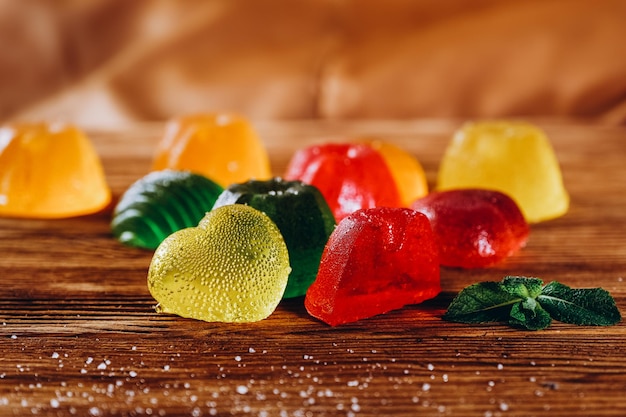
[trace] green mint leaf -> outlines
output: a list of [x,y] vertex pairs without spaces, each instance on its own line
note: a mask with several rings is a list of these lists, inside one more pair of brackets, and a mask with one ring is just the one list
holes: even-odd
[[613,325],[621,321],[621,315],[616,305],[614,300],[606,290],[600,288],[582,289],[573,289],[557,282],[551,282],[543,288],[542,292],[537,298],[542,307],[551,315],[553,319],[569,324],[607,326]]
[[608,292],[600,288],[584,289],[573,289],[557,282],[552,282],[544,287],[542,279],[517,276],[507,276],[500,282],[484,282],[471,285],[462,290],[454,299],[443,316],[445,320],[468,323],[506,322],[513,326],[533,330],[539,330],[548,327],[553,319],[569,324],[606,326],[618,323],[622,319],[614,300]]
[[516,295],[523,298],[535,298],[541,294],[544,282],[540,278],[535,278],[519,276],[506,276],[502,281],[502,285],[505,290],[513,295]]
[[451,303],[443,317],[444,320],[466,323],[472,323],[505,322],[509,320],[510,312],[513,305],[524,300],[521,296],[517,295],[513,283],[510,283],[509,287],[505,288],[501,282],[483,282],[468,286],[459,293]]
[[547,328],[551,324],[552,319],[549,313],[543,309],[539,303],[533,298],[529,297],[523,301],[516,304],[511,308],[509,323],[514,326],[521,327],[530,330],[539,330]]

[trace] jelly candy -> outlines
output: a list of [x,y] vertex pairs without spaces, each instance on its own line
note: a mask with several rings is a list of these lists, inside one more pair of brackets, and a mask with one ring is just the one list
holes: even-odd
[[438,175],[438,189],[471,188],[494,189],[505,193],[515,200],[528,222],[533,223],[559,217],[567,212],[569,204],[569,197],[564,187],[559,166],[553,150],[545,134],[538,128],[528,123],[499,121],[467,124],[457,132],[445,152]]
[[111,195],[99,157],[88,138],[77,128],[69,125],[39,123],[41,124],[18,124],[0,128],[0,215],[13,217],[36,218],[64,218],[95,213],[105,208],[111,202]]
[[111,226],[113,234],[118,240],[127,245],[148,249],[154,249],[170,234],[183,228],[195,226],[212,207],[223,188],[206,177],[186,171],[163,170],[152,172],[132,184],[123,195],[114,210]]
[[416,158],[401,148],[393,144],[381,140],[373,139],[364,142],[380,153],[390,170],[400,195],[402,206],[409,207],[412,202],[428,193],[428,185],[424,170],[422,166]]
[[317,145],[302,149],[296,152],[290,161],[286,171],[285,178],[289,180],[299,180],[312,185],[319,189],[325,198],[335,217],[338,222],[351,213],[359,209],[383,206],[396,207],[401,206],[400,196],[391,173],[384,160],[380,154],[369,146],[362,144],[330,144]]
[[285,289],[290,271],[288,251],[280,232],[267,215],[246,205],[237,204],[217,208],[206,214],[197,227],[179,230],[165,239],[155,252],[148,273],[148,287],[151,294],[158,302],[158,311],[211,322],[254,322],[268,317],[279,304]]
[[420,213],[407,208],[379,208],[360,210],[342,220],[330,237],[322,256],[317,278],[306,293],[305,306],[309,314],[333,326],[351,322],[377,315],[434,297],[440,292],[439,262],[436,241],[427,217]]
[[440,260],[442,265],[454,267],[472,268],[485,267],[501,261],[516,252],[525,245],[529,235],[529,227],[516,203],[506,194],[494,190],[472,189],[461,189],[431,193],[413,203],[412,208],[424,214],[429,218],[439,246]]
[[278,227],[287,245],[292,270],[283,298],[290,298],[304,295],[316,276],[322,252],[327,241],[335,226],[335,220],[326,202],[320,192],[313,186],[297,181],[283,181],[280,177],[265,181],[252,180],[241,184],[234,184],[229,187],[220,195],[215,204],[214,208],[230,204],[246,204],[266,213]]
[[249,123],[242,117],[231,114],[199,114],[179,118],[168,123],[165,134],[158,146],[153,163],[153,170],[172,169],[187,170],[206,176],[223,187],[250,179],[269,179],[271,175],[269,158],[262,143]]

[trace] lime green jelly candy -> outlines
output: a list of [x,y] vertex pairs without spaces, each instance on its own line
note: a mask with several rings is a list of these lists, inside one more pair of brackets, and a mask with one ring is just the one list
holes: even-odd
[[277,227],[266,214],[248,206],[236,204],[217,208],[206,214],[197,227],[182,229],[167,237],[155,251],[148,273],[148,289],[158,303],[157,311],[212,322],[254,322],[266,318],[275,310],[283,295],[290,271],[288,251],[281,234]]
[[223,190],[221,186],[206,177],[186,171],[163,170],[152,172],[132,184],[123,195],[114,210],[111,225],[112,234],[121,242],[127,245],[147,249],[155,249],[170,234],[183,228],[195,226],[212,207],[217,198]]
[[569,206],[569,196],[564,187],[558,162],[547,136],[536,126],[522,122],[515,122],[493,121],[495,122],[468,123],[456,132],[443,157],[438,175],[437,190],[445,190],[463,188],[479,188],[496,190],[507,194],[514,199],[520,208],[527,222],[534,223],[558,217],[566,213]]
[[330,235],[335,227],[335,220],[331,211],[320,191],[315,187],[299,181],[285,181],[279,178],[263,181],[252,180],[241,184],[233,184],[225,189],[215,203],[214,208],[230,204],[246,204],[267,214],[278,227],[282,234],[289,252],[290,262],[293,268],[284,294],[284,298],[303,296],[316,277],[322,253]]

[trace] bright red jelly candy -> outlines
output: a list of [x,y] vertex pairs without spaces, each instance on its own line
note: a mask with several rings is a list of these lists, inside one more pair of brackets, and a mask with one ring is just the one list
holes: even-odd
[[385,206],[390,207],[398,207],[402,206],[400,195],[392,175],[381,154],[369,146],[362,144],[348,144],[328,143],[330,144],[317,145],[302,149],[296,152],[289,163],[285,175],[286,180],[298,180],[313,185],[322,193],[338,222],[354,211],[361,209]]
[[459,189],[432,193],[413,202],[412,208],[426,215],[429,219],[438,242],[441,265],[468,268],[478,268],[492,265],[513,254],[526,244],[529,234],[529,227],[521,211],[512,198],[501,192],[483,189]]
[[435,297],[441,290],[437,244],[428,219],[420,213],[407,208],[391,208],[382,207],[357,211],[340,222],[330,237],[324,250],[316,279],[307,291],[304,303],[308,313],[332,326],[353,322]]

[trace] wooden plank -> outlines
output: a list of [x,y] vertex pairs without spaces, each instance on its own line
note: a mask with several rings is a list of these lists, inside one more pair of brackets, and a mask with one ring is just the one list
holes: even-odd
[[[604,328],[571,326],[557,323],[545,331],[525,332],[502,326],[473,326],[444,322],[439,318],[457,290],[481,280],[498,280],[505,275],[532,275],[578,287],[600,286],[612,292],[621,311],[626,311],[626,214],[626,163],[626,129],[575,122],[538,121],[551,136],[573,202],[570,212],[562,218],[532,226],[530,242],[519,254],[492,268],[476,270],[442,269],[443,294],[431,301],[335,329],[308,317],[300,299],[284,301],[270,318],[253,324],[215,324],[156,314],[145,283],[151,252],[124,247],[109,236],[110,209],[97,215],[56,221],[0,219],[0,415],[141,415],[372,416],[393,415],[550,416],[555,415],[592,416],[625,415],[626,404],[626,325]],[[423,163],[432,186],[441,156],[458,121],[432,121],[290,122],[257,124],[258,129],[269,150],[275,172],[280,175],[294,149],[311,143],[376,135],[412,151]],[[104,162],[108,180],[117,198],[131,183],[149,171],[152,152],[162,130],[161,124],[150,124],[119,132],[89,132]]]

